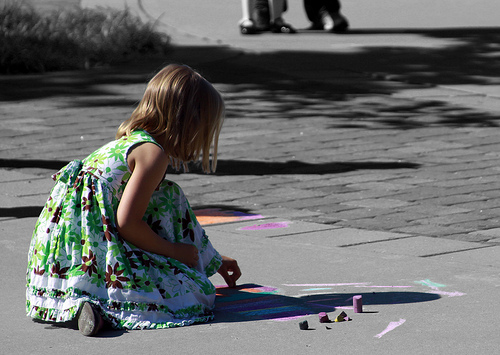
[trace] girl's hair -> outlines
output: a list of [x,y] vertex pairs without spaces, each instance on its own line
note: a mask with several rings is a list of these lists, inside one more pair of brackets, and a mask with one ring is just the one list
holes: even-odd
[[[203,171],[208,172],[216,170],[218,139],[224,118],[225,107],[224,102],[219,92],[203,77],[188,66],[172,64],[162,69],[149,83],[142,99],[130,118],[122,123],[118,129],[116,139],[130,135],[135,129],[142,129],[157,137],[162,137],[160,143],[172,160],[172,164],[177,170],[182,164],[186,170],[186,162],[195,161],[201,158]],[[210,149],[213,145],[213,154],[212,163],[210,166]]]

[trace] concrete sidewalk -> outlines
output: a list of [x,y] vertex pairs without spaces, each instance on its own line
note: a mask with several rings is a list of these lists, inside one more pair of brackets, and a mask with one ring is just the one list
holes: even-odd
[[[500,147],[498,120],[500,107],[500,65],[496,62],[500,32],[486,17],[461,17],[459,9],[473,9],[469,0],[422,5],[419,17],[405,11],[376,28],[374,16],[361,28],[355,16],[390,8],[388,0],[375,9],[364,0],[345,4],[345,11],[353,24],[352,33],[340,36],[321,33],[302,33],[292,36],[261,35],[247,38],[238,34],[239,3],[190,1],[172,3],[160,19],[178,47],[168,58],[102,70],[0,78],[0,196],[1,264],[4,281],[0,287],[3,322],[0,329],[2,354],[52,353],[62,351],[102,351],[110,354],[168,352],[303,353],[319,354],[344,351],[379,354],[419,354],[424,352],[444,354],[495,353],[499,347],[500,241],[498,162]],[[172,177],[185,191],[218,250],[239,260],[243,274],[239,291],[220,290],[215,323],[162,331],[108,332],[98,339],[83,338],[77,331],[33,323],[24,316],[24,277],[29,240],[38,214],[53,183],[49,176],[70,159],[81,158],[112,138],[118,125],[127,117],[142,94],[148,77],[165,62],[182,62],[197,68],[223,92],[229,110],[221,138],[218,174],[180,174]],[[163,13],[155,7],[165,2],[142,1],[142,10],[132,1],[127,2],[144,16]],[[317,313],[326,311],[332,320],[343,310],[353,321],[320,325]],[[284,17],[299,28],[307,25],[296,3]],[[435,6],[448,11],[446,24],[430,29],[426,22],[439,17]],[[353,314],[352,296],[363,295],[365,313]],[[496,10],[497,2],[484,1],[477,11]],[[307,319],[312,331],[299,331],[298,322]],[[214,285],[222,284],[220,277],[214,277]]]

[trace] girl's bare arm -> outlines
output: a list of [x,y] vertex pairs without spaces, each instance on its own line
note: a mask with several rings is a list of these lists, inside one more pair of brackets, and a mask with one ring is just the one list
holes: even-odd
[[182,262],[191,267],[196,266],[198,259],[198,250],[194,245],[169,242],[153,232],[146,222],[142,219],[154,191],[163,178],[168,164],[168,158],[161,148],[152,143],[144,143],[132,150],[128,157],[128,164],[133,172],[123,194],[117,210],[117,224],[120,235],[126,240],[140,249],[173,258]]

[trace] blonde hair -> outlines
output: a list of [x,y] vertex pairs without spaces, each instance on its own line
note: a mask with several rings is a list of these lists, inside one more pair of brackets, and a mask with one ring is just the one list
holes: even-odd
[[[188,66],[172,64],[167,66],[154,76],[148,84],[143,97],[129,119],[123,122],[118,129],[116,139],[130,135],[135,129],[142,129],[157,137],[162,137],[160,143],[172,160],[172,164],[177,170],[182,164],[186,170],[186,162],[199,160],[201,155],[202,169],[206,172],[215,171],[217,163],[217,157],[218,139],[224,118],[225,107],[224,102],[219,92],[203,77]],[[213,146],[213,153],[212,164],[210,164],[210,150]]]

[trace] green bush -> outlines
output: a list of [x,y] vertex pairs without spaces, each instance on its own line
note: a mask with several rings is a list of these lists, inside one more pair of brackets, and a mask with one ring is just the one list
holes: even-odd
[[91,67],[118,63],[143,56],[165,54],[169,48],[169,37],[163,33],[156,32],[151,24],[146,24],[127,10],[121,11],[106,8],[90,9],[83,9],[75,11],[52,12],[48,14],[41,14],[31,7],[17,5],[13,2],[0,6],[0,73],[27,73],[62,70],[79,69],[87,69]]

